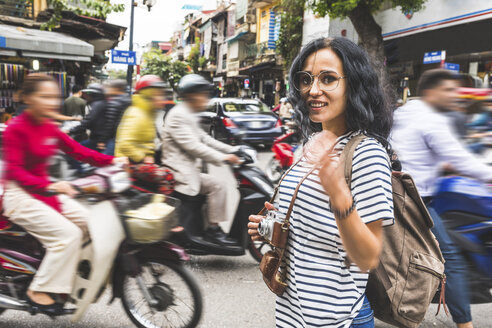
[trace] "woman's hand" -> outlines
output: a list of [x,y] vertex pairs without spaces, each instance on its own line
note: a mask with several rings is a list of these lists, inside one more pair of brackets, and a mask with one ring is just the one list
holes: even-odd
[[46,188],[49,190],[54,191],[61,194],[65,194],[69,196],[69,197],[73,197],[80,193],[71,185],[71,184],[66,181],[60,181],[51,184]]
[[351,207],[352,198],[350,190],[346,182],[344,172],[345,163],[341,161],[335,153],[328,153],[322,159],[322,165],[319,171],[319,175],[322,186],[330,198],[330,201],[333,206],[338,209],[345,209]]
[[[259,235],[258,230],[258,225],[261,220],[265,218],[265,216],[257,215],[250,215],[249,218],[248,229],[248,233],[253,241],[261,241],[265,239],[263,237]],[[275,210],[275,208],[272,203],[266,202],[265,203],[265,207],[269,210]]]
[[146,164],[154,164],[155,162],[155,160],[153,156],[145,156],[143,160],[143,163]]
[[112,163],[113,165],[122,166],[129,165],[129,161],[127,157],[114,157]]

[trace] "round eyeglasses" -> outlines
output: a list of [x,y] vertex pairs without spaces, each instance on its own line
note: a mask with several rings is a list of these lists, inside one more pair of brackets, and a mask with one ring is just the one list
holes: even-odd
[[308,72],[302,71],[295,73],[293,84],[296,90],[302,93],[306,93],[311,89],[316,77],[317,78],[318,88],[324,91],[330,91],[335,90],[338,86],[340,80],[346,78],[345,76],[339,76],[336,72],[330,71],[325,71],[321,72],[317,75],[314,75]]

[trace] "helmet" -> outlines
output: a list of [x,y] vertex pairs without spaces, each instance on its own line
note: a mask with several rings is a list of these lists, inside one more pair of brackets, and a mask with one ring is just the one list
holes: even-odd
[[135,91],[138,92],[141,90],[148,88],[164,88],[168,86],[163,82],[161,78],[155,75],[146,75],[142,77],[136,82]]
[[178,85],[177,91],[179,96],[182,96],[186,94],[204,92],[211,92],[213,89],[213,84],[208,81],[203,77],[197,74],[189,74],[181,78]]
[[104,90],[102,85],[98,83],[92,83],[88,85],[87,88],[83,89],[82,92],[83,93],[87,94],[100,95],[104,94]]

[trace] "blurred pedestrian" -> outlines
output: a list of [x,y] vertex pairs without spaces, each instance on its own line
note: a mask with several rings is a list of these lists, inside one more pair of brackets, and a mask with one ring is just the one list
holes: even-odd
[[164,108],[165,101],[164,90],[166,87],[165,83],[157,76],[153,75],[145,75],[138,80],[135,87],[136,94],[133,95],[131,105],[125,112],[117,129],[115,151],[116,156],[126,156],[134,163],[139,163],[154,164],[155,144],[156,133],[155,122],[157,111]]
[[233,154],[238,148],[214,139],[200,128],[196,114],[205,111],[208,107],[213,85],[200,75],[191,74],[183,77],[178,84],[178,94],[182,102],[177,105],[170,110],[164,120],[164,125],[162,133],[162,164],[173,171],[176,182],[175,190],[178,198],[185,199],[201,194],[207,196],[208,226],[204,237],[209,241],[224,246],[237,246],[237,241],[228,238],[218,223],[227,220],[226,211],[227,188],[222,181],[208,174],[202,173],[198,164],[199,160],[218,165],[226,162],[234,164],[239,164],[239,158]]
[[446,261],[445,266],[445,273],[447,277],[446,288],[446,301],[455,323],[461,328],[473,328],[470,306],[470,299],[467,281],[467,273],[464,259],[446,231],[441,219],[433,207],[432,199],[434,190],[440,171],[440,164],[448,163],[459,173],[487,182],[492,181],[492,168],[481,162],[481,160],[470,153],[460,142],[453,131],[452,122],[446,117],[441,112],[453,107],[457,98],[458,78],[455,74],[447,70],[437,69],[426,71],[420,78],[417,91],[420,99],[411,101],[396,110],[394,116],[394,126],[391,137],[391,142],[401,162],[403,171],[411,174],[416,183],[419,192],[425,202],[434,222],[432,230],[439,242],[441,250]]
[[[377,266],[382,245],[382,226],[392,225],[394,221],[388,137],[392,123],[391,109],[385,102],[384,92],[367,54],[353,42],[345,38],[320,38],[307,44],[293,62],[289,77],[292,102],[297,113],[297,124],[306,143],[304,154],[286,175],[279,186],[279,195],[274,204],[266,203],[268,211],[278,211],[279,218],[284,218],[287,214],[295,189],[299,187],[291,212],[284,270],[287,286],[285,293],[276,300],[276,327],[374,327],[373,311],[365,294],[369,271]],[[362,133],[367,136],[356,148],[353,156],[352,179],[349,184],[345,181],[344,164],[338,157],[349,141]],[[263,217],[252,215],[248,227],[253,239],[260,239],[257,229],[258,223]]]
[[85,110],[87,103],[82,97],[82,87],[79,85],[74,85],[72,88],[72,96],[68,97],[64,102],[63,107],[62,114],[66,116],[83,118],[85,115]]
[[[10,221],[22,227],[45,247],[46,253],[25,295],[27,302],[47,315],[54,316],[64,314],[63,307],[55,301],[58,294],[71,294],[83,241],[89,237],[86,223],[90,211],[72,198],[78,193],[67,181],[50,182],[47,170],[47,162],[56,152],[60,150],[71,156],[96,166],[104,166],[121,160],[95,152],[82,146],[62,132],[50,120],[50,113],[59,111],[61,104],[60,90],[57,83],[53,78],[43,74],[33,74],[26,77],[18,95],[25,106],[24,112],[12,120],[4,134],[3,154],[6,167],[2,183],[5,187],[3,198],[3,205]],[[59,196],[48,195],[48,191],[55,191]]]
[[102,152],[104,148],[101,143],[103,142],[104,134],[103,135],[105,121],[104,120],[107,103],[105,99],[103,85],[96,83],[92,83],[87,88],[82,90],[85,98],[90,109],[89,113],[84,118],[81,122],[81,124],[71,129],[68,133],[75,136],[89,131],[89,138],[81,142],[82,145],[95,150]]
[[291,119],[292,117],[292,106],[286,97],[280,99],[279,117],[282,119]]
[[103,149],[103,153],[114,156],[116,131],[123,115],[125,111],[131,104],[131,98],[128,93],[126,80],[110,80],[105,86],[105,93],[107,104],[104,114],[104,123],[101,140],[98,148]]

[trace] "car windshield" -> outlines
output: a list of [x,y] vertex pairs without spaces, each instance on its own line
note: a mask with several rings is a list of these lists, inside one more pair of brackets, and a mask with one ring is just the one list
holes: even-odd
[[245,103],[241,103],[227,102],[229,103],[224,103],[224,108],[226,112],[233,112],[254,113],[261,113],[270,112],[270,110],[267,105],[264,104],[259,102]]

